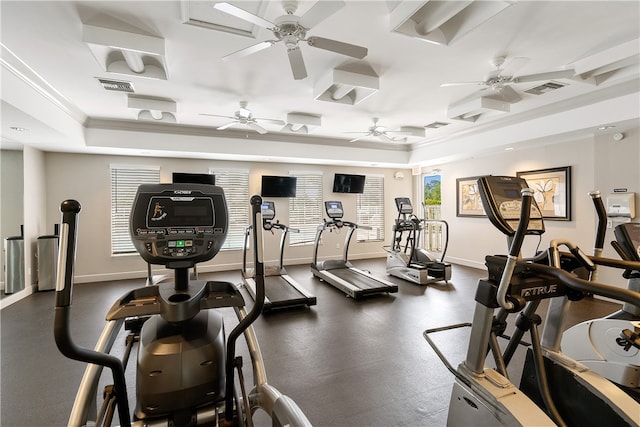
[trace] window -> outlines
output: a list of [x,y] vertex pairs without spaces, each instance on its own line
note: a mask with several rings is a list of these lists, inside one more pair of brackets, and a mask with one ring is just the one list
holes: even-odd
[[160,182],[160,167],[131,166],[120,166],[110,165],[111,175],[111,251],[113,255],[133,253],[137,253],[130,238],[129,223],[129,218],[133,202],[139,185],[142,184],[156,184]]
[[216,185],[221,187],[224,191],[228,210],[228,227],[227,236],[224,244],[221,249],[225,250],[242,249],[244,244],[245,232],[245,228],[250,225],[249,218],[250,201],[248,189],[249,179],[249,171],[239,169],[217,170],[210,169],[208,173],[214,173]]
[[380,241],[384,240],[384,176],[371,176],[367,175],[365,181],[364,192],[357,195],[357,223],[360,225],[371,227],[371,231],[359,228],[357,230],[357,241]]
[[300,233],[289,233],[290,244],[311,244],[315,239],[316,232],[318,225],[322,223],[323,218],[322,173],[290,173],[297,177],[296,190],[296,197],[290,199],[289,208],[289,227],[299,229]]

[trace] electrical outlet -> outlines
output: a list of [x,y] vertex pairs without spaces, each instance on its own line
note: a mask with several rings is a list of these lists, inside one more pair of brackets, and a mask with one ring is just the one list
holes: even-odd
[[613,227],[612,221],[613,220],[609,219],[608,218],[606,227],[609,228],[609,229]]
[[336,249],[339,249],[340,248],[340,244],[338,243],[336,243]]

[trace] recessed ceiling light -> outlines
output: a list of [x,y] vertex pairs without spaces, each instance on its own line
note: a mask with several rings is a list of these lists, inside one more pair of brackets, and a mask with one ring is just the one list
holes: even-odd
[[509,151],[514,150],[514,147],[507,147],[506,146],[505,151]]
[[11,126],[10,129],[15,131],[20,132],[28,131],[28,129],[26,128],[14,126]]
[[608,130],[616,127],[612,125],[606,125],[598,127],[598,130],[603,131]]

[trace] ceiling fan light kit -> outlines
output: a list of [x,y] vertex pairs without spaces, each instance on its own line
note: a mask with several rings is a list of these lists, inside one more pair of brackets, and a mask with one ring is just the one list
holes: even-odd
[[260,134],[265,134],[269,132],[257,122],[260,122],[282,126],[286,124],[285,121],[277,119],[259,118],[254,117],[251,111],[247,107],[247,101],[240,101],[240,108],[235,112],[233,116],[229,116],[201,113],[200,115],[231,119],[231,121],[216,128],[218,130],[225,130],[238,124],[242,125],[254,130]]

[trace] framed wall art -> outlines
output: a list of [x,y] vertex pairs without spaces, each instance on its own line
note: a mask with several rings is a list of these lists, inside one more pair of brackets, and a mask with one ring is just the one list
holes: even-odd
[[542,213],[544,219],[548,220],[571,221],[571,166],[564,167],[552,168],[537,170],[517,172],[517,176],[525,179],[529,187],[534,190],[534,197]]
[[455,214],[459,217],[481,217],[486,216],[479,194],[477,181],[478,177],[474,177],[460,178],[456,179],[456,195],[457,193],[456,206],[457,210]]

